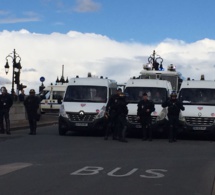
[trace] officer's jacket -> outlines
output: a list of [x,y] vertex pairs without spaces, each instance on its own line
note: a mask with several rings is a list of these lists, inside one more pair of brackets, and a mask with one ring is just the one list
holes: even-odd
[[[155,109],[153,101],[149,100],[143,101],[145,100],[141,100],[141,102],[140,100],[137,106],[138,107],[137,110],[137,116],[142,117],[150,117],[152,112],[156,110]],[[148,109],[151,111],[147,112],[147,110]]]
[[3,109],[10,109],[10,108],[13,104],[13,100],[11,95],[7,93],[3,95],[2,93],[0,96],[0,107],[1,111]]
[[115,107],[117,115],[127,115],[128,113],[127,103],[125,99],[126,98],[119,98],[121,97],[117,98],[117,100],[115,104]]
[[24,101],[24,105],[26,109],[26,110],[28,113],[33,112],[31,113],[36,113],[38,108],[39,108],[40,100],[40,98],[36,96],[33,96],[29,95]]
[[116,111],[116,106],[118,99],[119,95],[117,94],[113,94],[109,99],[109,100],[106,107],[106,111],[110,113],[110,112],[115,111]]
[[162,107],[168,107],[168,116],[177,116],[178,118],[180,111],[181,110],[185,110],[185,109],[181,102],[176,99],[177,100],[168,99],[170,100],[165,101],[167,102],[162,103]]

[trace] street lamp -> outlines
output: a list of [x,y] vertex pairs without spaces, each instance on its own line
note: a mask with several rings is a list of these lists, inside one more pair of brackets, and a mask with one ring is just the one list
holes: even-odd
[[14,48],[14,51],[7,56],[6,59],[6,63],[4,67],[5,67],[5,73],[8,74],[9,70],[10,67],[8,62],[8,58],[11,58],[13,63],[12,76],[12,85],[11,94],[14,94],[14,84],[17,84],[17,89],[21,88],[20,87],[20,71],[22,67],[21,66],[21,62],[20,64],[21,58],[16,52]]
[[56,83],[61,83],[63,86],[64,83],[68,83],[69,81],[67,76],[67,78],[65,81],[64,76],[64,65],[62,65],[62,75],[60,81],[58,77],[57,78]]

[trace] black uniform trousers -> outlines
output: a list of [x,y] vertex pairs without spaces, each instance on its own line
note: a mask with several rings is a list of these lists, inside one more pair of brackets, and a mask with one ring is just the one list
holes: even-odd
[[1,130],[0,131],[1,133],[5,133],[4,122],[5,119],[6,129],[6,133],[10,133],[10,126],[9,113],[9,109],[1,109],[0,112],[0,126]]
[[30,129],[30,134],[36,134],[37,122],[37,112],[27,112],[28,118]]
[[169,122],[169,141],[172,142],[177,140],[177,130],[179,122],[179,116],[168,116]]
[[151,116],[142,116],[140,117],[140,121],[142,128],[142,139],[144,140],[148,140],[146,139],[151,140],[152,140],[152,135],[151,120]]
[[124,114],[119,114],[117,118],[117,131],[119,140],[125,141],[127,127],[128,123],[127,122],[126,115]]
[[118,135],[117,122],[117,115],[115,111],[112,111],[108,117],[107,125],[105,135],[105,139],[108,139],[109,135],[112,134],[113,139],[118,139]]

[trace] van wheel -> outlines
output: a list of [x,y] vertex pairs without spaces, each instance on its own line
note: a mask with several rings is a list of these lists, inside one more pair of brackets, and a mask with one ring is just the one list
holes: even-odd
[[211,134],[211,141],[215,141],[215,129],[214,129]]
[[60,135],[65,135],[67,130],[64,128],[63,129],[60,123],[59,124],[59,128],[58,126],[59,134]]

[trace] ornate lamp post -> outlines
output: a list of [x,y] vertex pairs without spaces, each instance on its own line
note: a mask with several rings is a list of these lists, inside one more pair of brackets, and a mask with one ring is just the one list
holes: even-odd
[[64,76],[64,65],[62,65],[62,75],[60,81],[57,76],[56,84],[57,82],[57,84],[60,83],[63,85],[64,83],[68,83],[69,81],[67,76],[67,78],[65,81]]
[[11,52],[6,58],[5,70],[6,74],[8,74],[10,66],[9,67],[8,59],[11,58],[12,60],[13,65],[12,74],[12,85],[11,94],[14,94],[14,84],[17,84],[17,89],[21,88],[20,87],[20,71],[22,67],[21,66],[21,62],[20,64],[21,58],[16,52],[14,48],[14,50],[12,54]]

